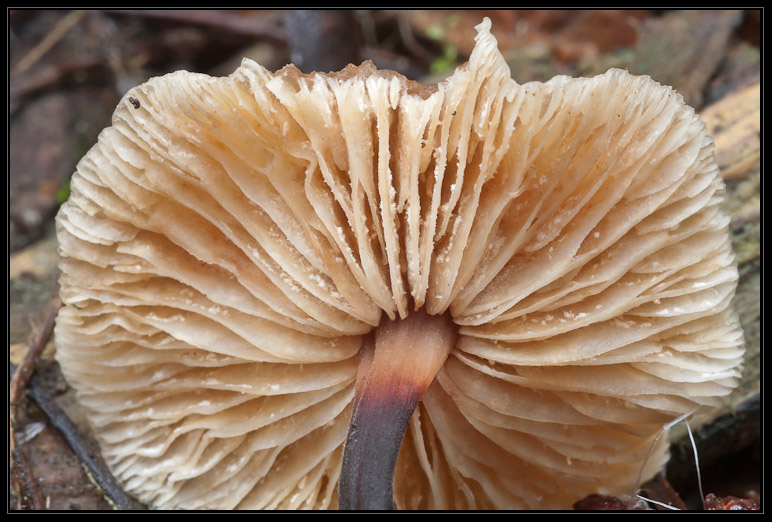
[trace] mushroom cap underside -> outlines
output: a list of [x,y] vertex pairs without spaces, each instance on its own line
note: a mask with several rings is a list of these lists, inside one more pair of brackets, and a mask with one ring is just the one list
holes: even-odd
[[468,63],[435,87],[424,87],[368,64],[331,74],[303,75],[291,65],[274,74],[248,59],[225,79],[178,71],[131,89],[72,178],[70,198],[57,216],[63,307],[56,328],[57,359],[82,403],[111,470],[129,492],[157,508],[336,508],[336,491],[362,342],[384,317],[405,318],[414,310],[453,316],[459,340],[411,419],[397,465],[394,488],[396,507],[412,509],[566,508],[590,493],[628,494],[642,468],[647,479],[668,459],[664,436],[644,465],[643,460],[660,428],[681,414],[713,405],[736,385],[743,349],[742,335],[731,302],[738,277],[721,204],[724,189],[703,124],[674,90],[616,69],[590,79],[559,77],[545,83],[516,84],[497,48],[487,20],[478,27],[477,44]]

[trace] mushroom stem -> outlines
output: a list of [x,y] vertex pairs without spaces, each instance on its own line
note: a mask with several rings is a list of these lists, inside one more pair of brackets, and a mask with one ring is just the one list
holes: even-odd
[[339,508],[345,510],[387,510],[393,508],[393,477],[400,446],[414,409],[444,363],[455,342],[457,330],[449,314],[433,316],[420,310],[403,319],[392,320],[384,319],[375,331],[374,339],[365,345],[361,352],[352,416],[344,451],[339,488]]

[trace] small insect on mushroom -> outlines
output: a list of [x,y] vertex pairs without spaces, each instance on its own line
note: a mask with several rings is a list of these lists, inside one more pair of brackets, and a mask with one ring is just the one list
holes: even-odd
[[139,100],[135,99],[135,98],[130,96],[128,99],[129,101],[135,109],[139,109],[141,105],[140,104]]
[[84,408],[107,463],[127,491],[159,509],[565,509],[591,493],[621,494],[654,475],[668,458],[666,436],[654,441],[660,428],[687,411],[712,408],[737,385],[743,351],[742,332],[731,304],[738,278],[721,204],[724,189],[704,126],[676,91],[617,69],[592,78],[557,77],[545,83],[516,84],[485,19],[479,26],[470,61],[434,87],[425,87],[367,62],[332,74],[303,74],[292,65],[274,73],[249,60],[224,79],[181,71],[148,81],[128,93],[154,109],[144,112],[122,103],[73,176],[71,195],[57,216],[63,306],[56,326],[57,360]]

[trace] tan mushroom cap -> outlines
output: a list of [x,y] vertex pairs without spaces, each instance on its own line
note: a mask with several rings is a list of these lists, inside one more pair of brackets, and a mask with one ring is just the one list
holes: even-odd
[[[450,313],[459,328],[459,340],[411,419],[395,474],[395,503],[398,508],[566,508],[589,493],[628,494],[657,431],[670,420],[697,407],[713,405],[736,385],[743,348],[741,330],[730,305],[738,278],[721,204],[723,187],[702,122],[672,89],[616,69],[590,79],[555,78],[547,83],[516,84],[484,20],[470,61],[433,89],[365,64],[333,74],[304,75],[291,65],[274,74],[248,59],[226,79],[181,72],[153,79],[129,92],[73,177],[71,196],[57,217],[64,303],[56,329],[58,361],[85,408],[108,464],[127,491],[156,508],[336,508],[337,486],[363,336],[377,327],[383,315],[403,318],[420,307],[432,314]],[[663,437],[642,474],[650,478],[668,458]]]

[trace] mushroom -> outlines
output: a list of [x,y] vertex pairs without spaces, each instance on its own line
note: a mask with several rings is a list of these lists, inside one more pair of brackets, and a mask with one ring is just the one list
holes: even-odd
[[731,303],[738,277],[721,206],[724,188],[702,122],[672,89],[616,69],[592,78],[557,77],[546,83],[513,82],[486,20],[480,24],[471,60],[435,87],[425,87],[367,63],[330,74],[302,74],[292,65],[274,74],[248,59],[226,79],[178,71],[131,89],[117,108],[111,125],[77,167],[69,199],[57,217],[63,302],[56,330],[57,356],[67,380],[75,389],[108,464],[127,491],[154,508],[391,508],[422,509],[567,508],[590,493],[619,495],[660,470],[668,455],[664,437],[645,458],[661,426],[686,412],[714,405],[736,385],[744,346]]

